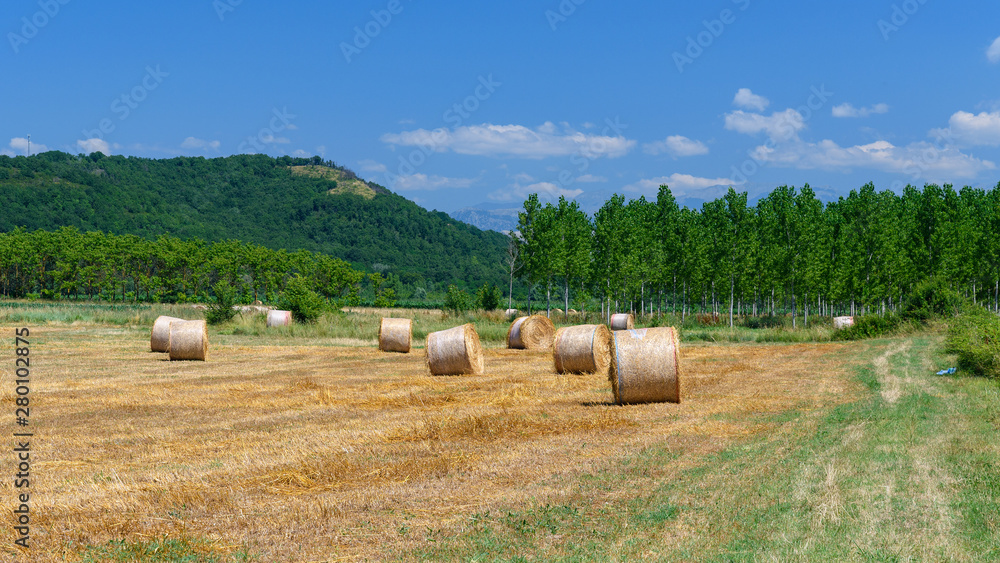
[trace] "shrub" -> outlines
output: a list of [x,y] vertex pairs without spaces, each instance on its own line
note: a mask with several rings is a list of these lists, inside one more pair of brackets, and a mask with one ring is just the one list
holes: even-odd
[[843,340],[858,340],[868,338],[875,338],[887,335],[901,328],[904,323],[901,317],[893,313],[889,313],[884,316],[876,315],[867,315],[855,317],[855,321],[853,325],[849,327],[835,331],[833,338]]
[[962,308],[965,300],[947,284],[943,278],[937,277],[931,277],[923,280],[917,284],[902,305],[900,314],[904,319],[925,322],[936,318],[956,316]]
[[230,321],[235,317],[236,313],[234,309],[235,293],[229,284],[220,281],[213,286],[213,291],[215,294],[215,300],[208,305],[205,315],[207,323],[213,325],[221,324]]
[[460,290],[453,284],[448,286],[444,304],[444,309],[455,314],[463,313],[471,308],[471,298],[465,290]]
[[482,310],[487,311],[497,310],[500,306],[503,296],[501,289],[496,286],[491,286],[487,281],[477,292],[476,300],[478,305]]
[[945,351],[957,354],[959,368],[975,374],[990,377],[1000,376],[1000,318],[980,306],[968,304],[962,308],[962,313],[950,321]]
[[311,289],[309,281],[297,274],[289,280],[279,300],[278,305],[280,309],[291,311],[294,319],[304,322],[314,323],[328,307],[321,296]]
[[743,325],[748,328],[754,329],[773,328],[778,328],[784,326],[785,321],[784,317],[776,315],[766,315],[758,317],[748,317],[743,321]]

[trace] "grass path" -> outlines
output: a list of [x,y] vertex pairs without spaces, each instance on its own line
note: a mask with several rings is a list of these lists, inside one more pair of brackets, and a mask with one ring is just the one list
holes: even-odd
[[[934,375],[952,360],[941,354],[941,336],[919,335],[907,338],[860,343],[852,350],[855,376],[864,385],[859,399],[832,408],[791,410],[772,416],[773,431],[707,456],[696,466],[673,473],[664,470],[677,460],[669,448],[649,450],[617,467],[576,485],[577,496],[561,507],[539,507],[501,515],[481,515],[461,533],[416,556],[424,560],[458,558],[483,561],[563,560],[568,561],[684,560],[695,561],[994,561],[1000,554],[1000,437],[1000,392],[995,382],[979,378]],[[517,541],[524,535],[547,540],[533,544]]]

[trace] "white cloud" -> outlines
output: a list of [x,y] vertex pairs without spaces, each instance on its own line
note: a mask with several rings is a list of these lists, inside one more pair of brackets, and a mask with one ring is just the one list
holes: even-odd
[[773,141],[785,141],[797,138],[798,132],[805,128],[805,120],[799,112],[790,108],[780,112],[774,112],[770,116],[738,110],[725,115],[725,128],[731,130],[746,134],[756,134],[764,131]]
[[648,179],[644,179],[623,188],[627,191],[651,193],[656,193],[661,185],[668,185],[674,192],[695,189],[702,189],[717,186],[727,186],[738,185],[728,178],[704,178],[686,174],[675,173],[668,176],[664,176]]
[[445,188],[467,188],[479,181],[479,178],[452,178],[435,175],[428,175],[420,173],[410,175],[396,177],[392,188],[399,191],[424,190],[435,190]]
[[308,158],[313,156],[313,154],[302,149],[297,149],[291,153],[291,157],[292,156],[299,158]]
[[[11,139],[9,146],[14,151],[23,155],[27,155],[29,148],[29,142],[27,138],[20,138],[16,137]],[[36,142],[31,142],[30,147],[31,155],[43,153],[49,150],[46,145]]]
[[848,102],[832,107],[832,116],[840,118],[863,118],[875,114],[883,114],[888,112],[889,107],[886,103],[881,103],[868,107],[857,108]]
[[534,129],[518,125],[503,125],[487,124],[459,127],[453,130],[443,128],[431,131],[426,129],[384,134],[380,139],[390,145],[415,146],[437,152],[452,151],[459,154],[500,157],[505,156],[538,159],[579,154],[586,158],[597,158],[601,157],[616,158],[624,155],[635,146],[636,142],[621,136],[615,137],[599,135],[590,135],[575,131],[565,126],[561,128],[551,122]]
[[106,155],[111,155],[111,146],[105,141],[98,138],[90,138],[92,139],[81,140],[77,140],[76,144],[79,149],[86,154],[89,154],[95,152],[100,152]]
[[575,180],[576,182],[587,183],[596,183],[607,182],[608,178],[601,176],[596,176],[592,174],[588,174],[577,177]]
[[996,38],[986,52],[987,58],[990,62],[995,64],[1000,62],[1000,37]]
[[366,159],[359,161],[360,168],[363,172],[382,173],[388,172],[388,168],[383,164],[373,160],[369,159]]
[[977,115],[968,112],[960,111],[952,115],[947,129],[936,129],[931,131],[932,136],[947,139],[951,138],[963,144],[973,146],[983,145],[990,146],[1000,146],[1000,111],[992,112],[982,112]]
[[567,189],[550,182],[540,182],[524,185],[516,183],[504,189],[495,191],[488,195],[489,199],[495,201],[524,201],[530,194],[537,193],[542,200],[556,200],[561,196],[571,200],[584,192],[580,189]]
[[316,147],[315,151],[316,155],[323,157],[325,157],[326,152],[326,148],[325,145],[321,145]]
[[798,141],[781,145],[761,145],[751,152],[751,156],[761,162],[776,166],[804,169],[820,169],[834,171],[849,171],[854,168],[871,169],[932,180],[950,181],[955,178],[973,178],[981,172],[997,168],[993,162],[979,159],[963,153],[953,147],[939,147],[927,142],[913,143],[904,147],[897,147],[886,141],[877,141],[871,144],[842,147],[831,140],[824,140],[818,143],[810,143]]
[[733,102],[737,107],[759,111],[764,111],[770,102],[765,97],[754,94],[752,92],[749,88],[740,88],[734,97]]
[[199,150],[212,149],[218,151],[221,145],[220,141],[216,140],[209,141],[188,136],[180,145],[182,149],[201,149]]
[[708,147],[700,141],[690,139],[684,136],[677,135],[667,137],[665,140],[644,144],[642,150],[648,154],[655,155],[667,153],[675,157],[683,157],[707,154],[709,151]]

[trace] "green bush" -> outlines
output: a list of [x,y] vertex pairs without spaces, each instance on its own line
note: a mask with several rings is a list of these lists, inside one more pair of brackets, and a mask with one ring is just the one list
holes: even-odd
[[876,338],[888,335],[898,330],[905,324],[903,320],[900,316],[893,313],[889,313],[884,316],[870,314],[872,315],[857,316],[853,325],[849,327],[835,331],[834,338],[841,340],[857,340],[869,338]]
[[450,313],[459,314],[471,309],[471,298],[465,290],[460,290],[453,284],[448,286],[443,308]]
[[286,283],[285,290],[278,302],[279,309],[291,311],[294,319],[298,321],[312,323],[316,321],[327,308],[327,304],[322,297],[311,288],[308,280],[297,274]]
[[979,306],[969,304],[962,308],[962,313],[950,321],[945,348],[946,352],[958,354],[958,367],[975,374],[990,377],[1000,376],[1000,317]]
[[951,288],[943,278],[937,277],[923,279],[917,284],[902,305],[900,313],[904,319],[922,322],[944,317],[953,317],[959,313],[965,301],[960,295]]
[[235,303],[235,293],[230,285],[221,281],[212,286],[215,294],[215,300],[208,305],[205,315],[207,323],[211,325],[216,325],[231,321],[237,313],[233,307]]
[[479,307],[485,311],[492,311],[498,309],[503,298],[502,290],[496,286],[491,286],[487,281],[477,292],[476,300]]

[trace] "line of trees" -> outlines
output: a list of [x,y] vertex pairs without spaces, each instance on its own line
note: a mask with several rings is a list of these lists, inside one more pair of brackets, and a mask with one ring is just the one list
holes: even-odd
[[393,305],[394,294],[380,274],[365,274],[352,268],[347,262],[327,255],[303,250],[288,252],[233,240],[211,243],[195,238],[185,240],[165,235],[152,240],[133,235],[115,235],[98,232],[81,232],[72,226],[54,231],[16,229],[0,235],[0,294],[11,299],[34,295],[50,299],[100,299],[110,301],[180,302],[207,301],[214,296],[213,287],[222,282],[234,292],[237,302],[248,303],[257,300],[272,303],[284,292],[289,280],[302,278],[309,289],[337,304],[356,304],[364,291],[381,306]]
[[746,195],[733,190],[695,210],[679,206],[667,185],[661,186],[655,202],[641,198],[627,202],[620,194],[612,197],[591,218],[566,198],[542,206],[536,194],[525,200],[515,237],[519,274],[531,286],[544,288],[549,311],[553,292],[561,293],[563,305],[568,311],[572,292],[580,305],[599,297],[603,315],[618,312],[727,315],[731,326],[735,317],[787,314],[808,323],[809,315],[862,314],[894,312],[918,282],[934,275],[943,278],[958,292],[997,311],[1000,307],[1000,184],[991,191],[967,187],[957,191],[950,185],[907,186],[902,193],[877,192],[871,183],[824,205],[810,187],[779,187],[751,206]]

